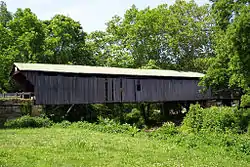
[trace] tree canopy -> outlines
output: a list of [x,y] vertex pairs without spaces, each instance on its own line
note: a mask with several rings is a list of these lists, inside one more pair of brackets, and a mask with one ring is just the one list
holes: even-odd
[[214,47],[216,56],[210,65],[205,76],[201,83],[207,87],[211,86],[214,90],[223,89],[240,89],[245,99],[249,99],[250,75],[250,13],[250,9],[249,2],[244,0],[238,1],[218,0],[213,2],[213,12],[212,14],[216,24],[213,29],[216,33],[214,39],[215,43]]
[[210,37],[211,37],[211,31],[209,31],[211,22],[210,20],[209,5],[199,6],[193,1],[188,2],[180,0],[177,0],[175,4],[170,6],[164,4],[152,9],[148,8],[140,10],[134,5],[126,11],[123,17],[115,16],[107,23],[107,28],[106,32],[94,32],[90,34],[92,45],[100,45],[92,48],[96,48],[95,53],[103,60],[115,61],[124,62],[130,62],[129,64],[123,63],[113,65],[118,65],[139,68],[146,65],[150,62],[154,61],[159,68],[168,69],[203,71],[194,63],[196,59],[200,58],[204,59],[213,56]]

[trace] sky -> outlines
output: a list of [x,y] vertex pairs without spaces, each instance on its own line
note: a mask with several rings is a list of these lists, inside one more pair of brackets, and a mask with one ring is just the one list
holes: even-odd
[[[106,26],[105,24],[115,15],[123,16],[126,10],[130,8],[134,3],[138,9],[143,9],[149,6],[152,8],[156,7],[161,4],[166,3],[170,5],[176,1],[174,0],[4,0],[7,4],[8,10],[14,13],[17,8],[29,8],[37,15],[39,19],[44,20],[52,18],[56,14],[63,14],[72,18],[76,21],[80,22],[85,32],[89,33],[96,30],[105,30]],[[204,4],[209,3],[209,0],[194,0],[200,5]]]

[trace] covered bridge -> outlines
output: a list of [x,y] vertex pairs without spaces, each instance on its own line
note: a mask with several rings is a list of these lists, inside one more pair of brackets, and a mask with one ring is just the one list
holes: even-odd
[[11,75],[18,85],[19,84],[24,92],[33,92],[36,100],[35,101],[36,104],[44,104],[48,105],[59,104],[83,104],[104,103],[157,102],[186,101],[201,101],[211,99],[211,91],[202,94],[198,85],[199,80],[204,74],[193,72],[184,72],[169,70],[136,69],[125,68],[105,67],[71,65],[51,64],[14,63]]

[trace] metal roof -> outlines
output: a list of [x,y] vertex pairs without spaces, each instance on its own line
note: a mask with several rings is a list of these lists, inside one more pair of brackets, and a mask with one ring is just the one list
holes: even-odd
[[196,72],[189,72],[170,70],[147,69],[141,69],[123,68],[111,67],[91,66],[76,65],[56,64],[47,64],[35,63],[37,64],[31,63],[14,63],[14,66],[18,68],[19,71],[31,71],[52,72],[65,73],[86,74],[92,74],[113,75],[119,75],[134,76],[138,76],[169,77],[174,77],[195,78],[199,78],[204,76],[204,74]]

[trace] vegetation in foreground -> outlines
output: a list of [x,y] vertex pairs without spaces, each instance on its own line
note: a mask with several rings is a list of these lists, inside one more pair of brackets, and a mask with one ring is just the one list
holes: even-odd
[[[250,110],[246,110],[229,107],[213,107],[209,109],[204,109],[197,105],[193,105],[184,120],[182,125],[178,128],[174,123],[168,122],[161,127],[151,132],[145,132],[144,130],[128,124],[120,124],[113,120],[100,118],[98,123],[78,122],[72,123],[65,121],[58,123],[53,123],[46,118],[37,118],[25,116],[16,120],[9,121],[5,124],[6,128],[21,128],[0,130],[0,165],[5,166],[108,166],[209,166],[250,166],[250,133],[249,122]],[[30,129],[30,127],[36,127],[40,129]]]
[[[70,127],[72,128],[51,128],[33,129],[3,130],[0,131],[0,166],[23,166],[27,167],[42,166],[151,166],[228,166],[250,166],[250,156],[239,152],[237,153],[222,145],[214,145],[213,142],[219,142],[218,136],[209,136],[205,137],[192,135],[185,136],[173,136],[166,140],[161,140],[141,136],[135,137],[125,134],[115,134],[103,133],[87,129]],[[213,143],[203,142],[207,140]]]

